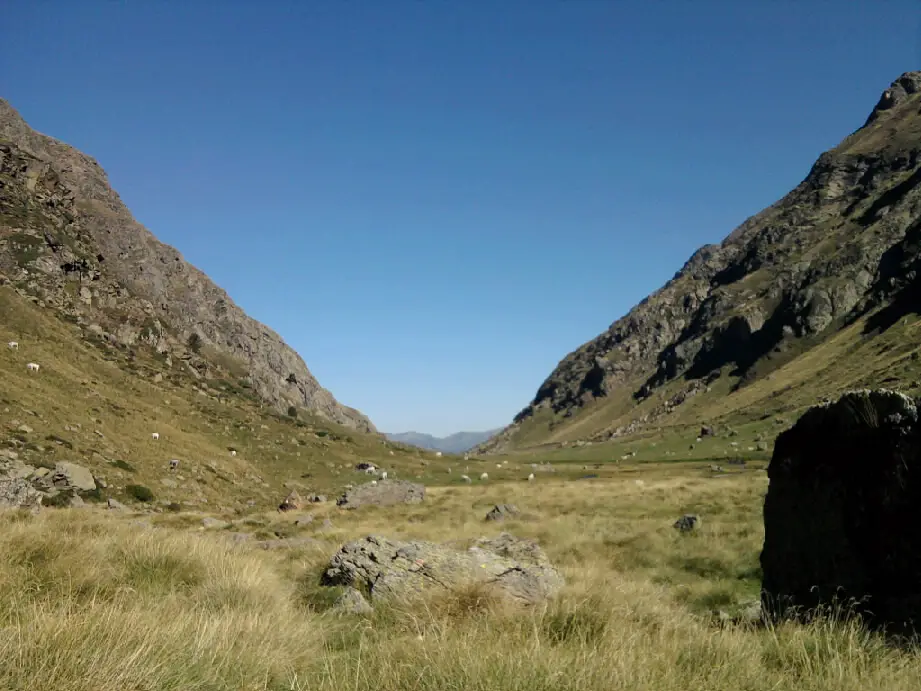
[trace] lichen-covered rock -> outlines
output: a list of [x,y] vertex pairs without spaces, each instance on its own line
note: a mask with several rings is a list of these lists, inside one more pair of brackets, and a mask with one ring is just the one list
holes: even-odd
[[374,535],[345,545],[333,557],[321,580],[322,585],[351,587],[368,594],[372,602],[389,599],[403,599],[431,591],[446,591],[471,583],[483,584],[509,600],[529,604],[537,603],[554,595],[566,584],[562,574],[552,566],[536,543],[504,533],[497,538],[479,540],[466,551],[429,542],[400,542]]
[[92,491],[96,489],[96,482],[91,472],[84,467],[74,463],[68,462],[60,462],[56,464],[51,476],[51,482],[55,489],[60,490]]
[[793,616],[824,606],[853,605],[870,623],[899,629],[921,620],[921,532],[917,527],[917,515],[921,500],[921,432],[915,400],[891,390],[848,392],[837,401],[810,408],[793,427],[778,436],[768,471],[770,482],[764,506],[765,537],[761,560],[763,574],[762,601],[765,614],[774,618]]
[[414,504],[421,503],[425,496],[425,485],[402,480],[388,480],[365,483],[348,491],[337,500],[337,505],[346,509],[353,509],[368,505],[387,506],[402,504]]
[[6,475],[0,475],[0,508],[38,508],[41,504],[43,495],[37,490],[24,478]]

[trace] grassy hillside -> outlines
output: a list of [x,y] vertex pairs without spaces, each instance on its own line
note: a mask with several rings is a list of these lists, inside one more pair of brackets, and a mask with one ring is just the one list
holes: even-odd
[[915,390],[921,370],[917,354],[921,258],[921,145],[921,72],[905,73],[885,91],[867,123],[819,158],[802,182],[784,198],[744,222],[719,244],[700,248],[666,285],[651,294],[604,332],[566,356],[508,428],[480,447],[480,451],[505,452],[610,440],[653,439],[684,429],[683,440],[693,442],[700,425],[745,426],[756,436],[763,433],[757,422],[793,415],[821,399],[858,386],[886,386]]
[[[106,480],[109,487],[102,493],[129,502],[133,497],[124,489],[130,485],[146,486],[154,493],[156,506],[177,502],[231,511],[254,506],[265,509],[277,505],[290,488],[327,494],[339,491],[346,483],[366,481],[368,477],[353,470],[354,464],[365,459],[380,464],[396,476],[430,482],[447,473],[438,471],[449,459],[434,459],[434,453],[390,443],[381,437],[348,429],[300,410],[297,419],[280,414],[247,389],[239,378],[208,380],[193,374],[190,367],[169,367],[150,349],[116,345],[57,316],[54,312],[22,298],[8,286],[0,287],[0,447],[17,453],[21,461],[37,466],[52,466],[62,460],[78,462]],[[41,368],[37,374],[26,371],[26,362],[37,362]],[[168,472],[169,460],[180,459],[179,472]],[[5,344],[15,339],[20,349],[11,351]],[[159,441],[152,440],[152,432],[160,433]]]
[[[768,459],[775,435],[812,405],[850,389],[880,387],[897,389],[911,394],[921,393],[921,317],[910,313],[882,332],[875,330],[873,315],[846,327],[827,339],[803,348],[801,352],[774,353],[759,364],[758,376],[739,389],[738,379],[726,373],[666,415],[633,432],[627,431],[611,439],[609,432],[655,412],[684,388],[685,381],[672,383],[637,405],[627,389],[588,404],[579,416],[561,421],[548,411],[524,421],[517,432],[515,451],[508,451],[509,456],[558,461],[613,461],[634,450],[637,460],[710,460],[718,462],[738,456]],[[715,435],[696,441],[702,425],[714,426]]]
[[[910,691],[921,683],[921,659],[914,650],[896,649],[855,626],[825,621],[763,630],[715,624],[710,610],[737,611],[758,594],[758,554],[762,539],[760,501],[767,479],[759,470],[712,478],[704,464],[647,465],[638,484],[636,466],[625,466],[596,481],[560,481],[543,477],[536,483],[435,488],[424,505],[344,513],[327,504],[316,509],[317,518],[331,517],[333,527],[302,549],[265,551],[246,543],[235,544],[221,531],[203,531],[188,516],[165,514],[140,523],[132,516],[88,510],[46,511],[36,517],[15,513],[0,514],[0,585],[0,688],[15,690],[54,688],[82,691],[239,689],[280,691],[448,689],[612,691],[622,689],[669,691]],[[330,555],[346,540],[382,530],[391,536],[462,541],[504,529],[537,539],[567,576],[567,586],[558,601],[525,610],[500,605],[481,590],[462,590],[413,604],[381,608],[368,618],[335,615],[328,607],[338,592],[320,588],[316,582]],[[231,530],[261,533],[283,530],[296,534],[295,515],[255,513]],[[513,501],[524,511],[521,518],[499,526],[481,521],[492,502]],[[683,512],[699,512],[704,522],[696,534],[680,535],[670,525]]]

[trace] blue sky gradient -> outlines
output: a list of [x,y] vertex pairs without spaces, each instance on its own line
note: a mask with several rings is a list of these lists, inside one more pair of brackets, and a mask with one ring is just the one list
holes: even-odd
[[563,0],[425,0],[267,2],[11,1],[5,3],[0,31],[0,91],[33,127],[96,156],[136,218],[213,278],[250,314],[279,332],[340,401],[363,410],[381,430],[444,433],[501,426],[523,407],[563,356],[597,334],[671,277],[699,245],[722,240],[739,222],[785,194],[804,177],[816,156],[862,124],[884,88],[902,72],[921,67],[921,15],[917,1],[772,0],[764,2]]

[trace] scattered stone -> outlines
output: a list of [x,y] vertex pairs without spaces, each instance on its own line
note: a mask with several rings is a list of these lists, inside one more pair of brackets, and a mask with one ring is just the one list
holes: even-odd
[[507,504],[497,504],[487,514],[484,519],[487,521],[502,521],[509,517],[515,516],[520,513],[518,509],[515,505]]
[[300,508],[301,504],[301,500],[296,490],[292,490],[285,498],[279,506],[277,510],[282,511],[296,510]]
[[770,480],[764,506],[765,539],[761,555],[763,610],[769,619],[793,618],[821,607],[855,603],[853,611],[872,626],[885,626],[891,632],[916,630],[921,619],[921,531],[917,530],[918,499],[921,495],[921,430],[916,401],[900,393],[886,390],[848,392],[835,402],[827,402],[807,410],[795,424],[777,437],[768,470]]
[[562,574],[552,566],[536,543],[504,533],[493,539],[480,539],[467,551],[459,551],[449,546],[425,542],[397,542],[376,535],[344,545],[333,557],[321,580],[322,585],[351,587],[370,594],[371,603],[388,599],[401,599],[427,591],[445,591],[470,583],[481,583],[491,588],[497,594],[512,601],[529,604],[540,602],[558,593],[565,583]]
[[698,437],[703,437],[714,436],[714,428],[709,425],[705,425],[701,427]]
[[108,509],[115,510],[127,510],[126,506],[117,500],[113,498],[107,498],[107,505]]
[[232,525],[229,522],[211,517],[204,517],[201,522],[203,528],[220,530],[228,528]]
[[295,538],[282,538],[271,540],[265,540],[254,543],[258,547],[265,550],[278,549],[288,549],[301,548],[319,545],[319,541],[313,538],[307,537],[299,537]]
[[424,501],[425,487],[420,484],[402,480],[388,480],[360,485],[342,495],[336,502],[338,506],[347,509],[353,509],[368,505],[385,506],[400,504],[416,504]]
[[22,433],[29,434],[34,432],[33,428],[25,424],[21,424],[17,427],[17,431]]
[[308,515],[303,517],[298,518],[295,522],[295,527],[305,527],[313,523],[316,518],[312,515]]
[[324,495],[315,494],[310,497],[309,500],[310,503],[323,503],[327,501],[327,497]]
[[699,516],[690,514],[687,514],[678,519],[673,525],[673,527],[681,532],[690,532],[699,528],[701,522]]

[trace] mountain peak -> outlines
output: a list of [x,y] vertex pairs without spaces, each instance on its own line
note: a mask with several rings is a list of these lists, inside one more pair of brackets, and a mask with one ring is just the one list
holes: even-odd
[[318,383],[301,358],[272,330],[248,316],[201,271],[187,263],[176,249],[160,242],[134,218],[109,183],[105,172],[96,160],[66,144],[33,130],[8,102],[0,98],[0,193],[0,270],[20,294],[48,306],[97,337],[125,348],[150,347],[176,367],[188,369],[204,380],[218,378],[247,389],[282,413],[299,407],[359,431],[376,431],[366,416],[340,403]]

